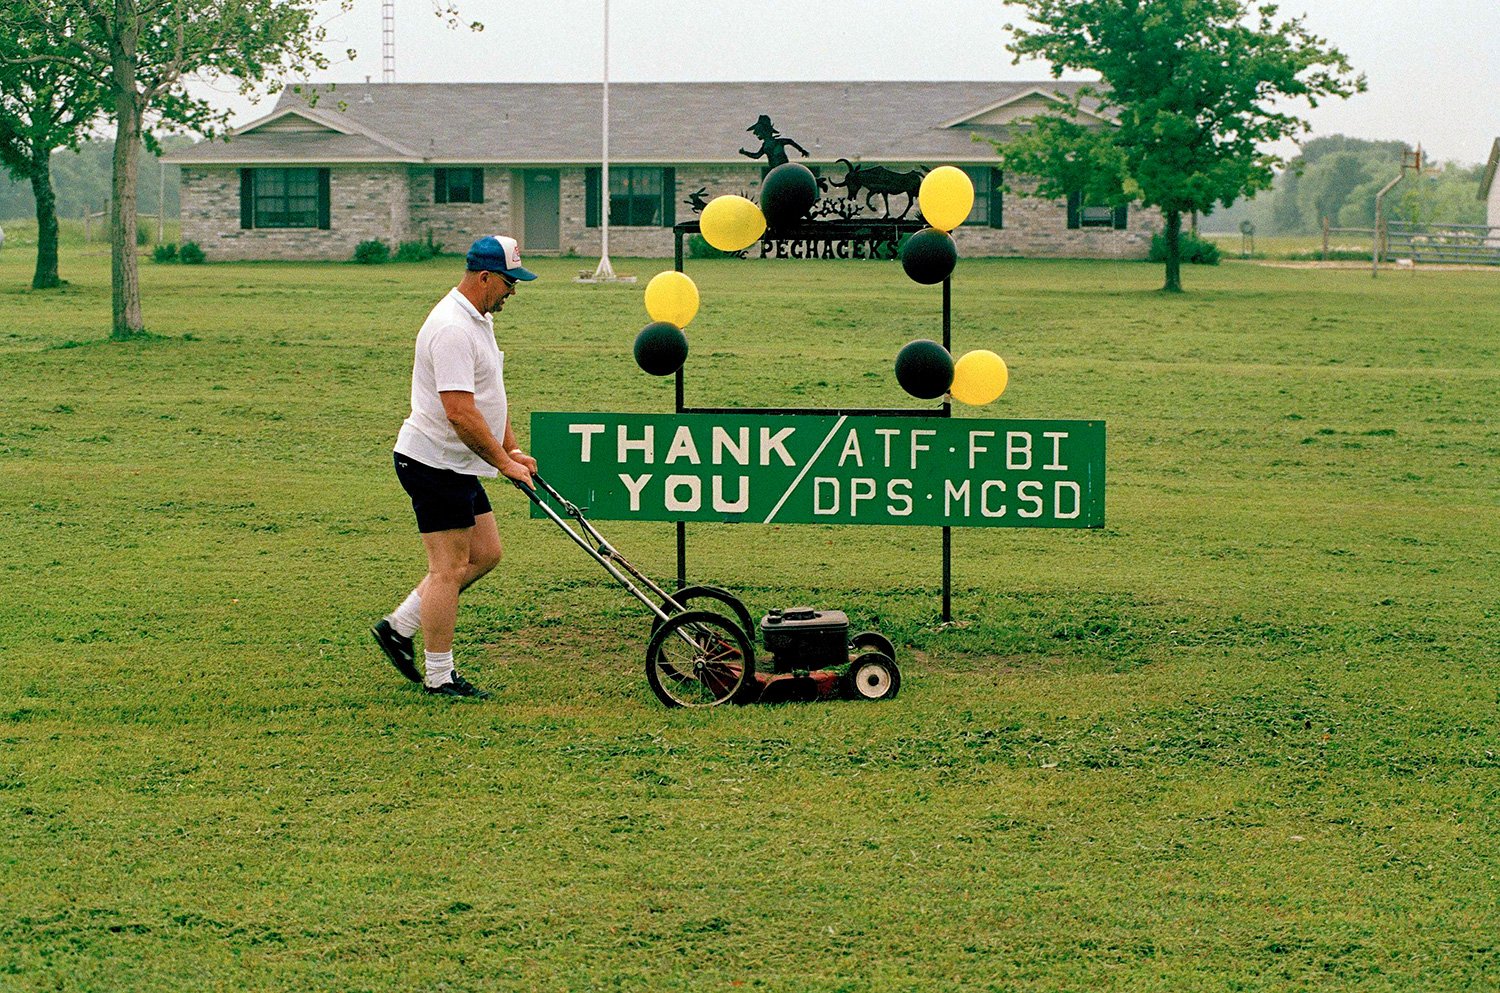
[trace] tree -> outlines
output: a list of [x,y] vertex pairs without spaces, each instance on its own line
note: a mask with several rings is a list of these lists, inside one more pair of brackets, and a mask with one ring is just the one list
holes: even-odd
[[127,338],[143,333],[136,250],[136,183],[142,142],[154,150],[154,137],[145,125],[152,118],[172,127],[210,131],[227,122],[228,114],[189,94],[184,84],[191,78],[233,78],[246,93],[273,74],[328,64],[316,47],[324,33],[313,26],[314,0],[11,0],[11,28],[34,39],[32,50],[6,58],[14,66],[48,66],[75,78],[99,78],[104,89],[107,111],[116,123],[111,185],[112,337]]
[[51,174],[51,153],[58,148],[78,148],[90,125],[101,115],[103,92],[96,77],[68,73],[55,64],[36,62],[12,62],[6,56],[17,57],[32,46],[29,39],[12,29],[0,33],[0,162],[16,180],[30,183],[38,227],[37,253],[32,285],[35,290],[60,286],[56,200]]
[[[1082,87],[1064,114],[1031,117],[1025,130],[999,146],[1008,171],[1038,177],[1037,195],[1058,198],[1081,192],[1089,202],[1118,205],[1135,200],[1161,209],[1165,219],[1166,265],[1165,292],[1181,292],[1180,233],[1184,213],[1205,212],[1271,186],[1281,159],[1266,146],[1305,133],[1308,122],[1284,110],[1285,101],[1306,100],[1312,107],[1323,96],[1346,96],[1365,90],[1364,76],[1355,76],[1344,55],[1307,30],[1300,17],[1278,23],[1276,5],[1248,0],[1007,0],[1026,9],[1032,26],[1011,27],[1015,60],[1040,56],[1051,63],[1054,77],[1066,70],[1097,71],[1101,83]],[[1113,123],[1100,127],[1088,127],[1077,118],[1084,100],[1099,101],[1096,111]]]

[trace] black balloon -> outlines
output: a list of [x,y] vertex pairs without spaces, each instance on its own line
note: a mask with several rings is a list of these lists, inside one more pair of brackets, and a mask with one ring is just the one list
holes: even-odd
[[899,384],[910,394],[921,399],[933,399],[943,395],[949,390],[954,378],[954,361],[948,350],[938,343],[927,339],[918,339],[910,342],[901,349],[896,358],[895,371]]
[[793,224],[802,219],[817,201],[819,194],[817,179],[809,169],[801,164],[788,162],[774,168],[768,172],[762,183],[760,194],[760,207],[771,228]]
[[926,228],[910,236],[901,250],[901,261],[906,274],[916,282],[924,284],[937,284],[949,277],[954,270],[958,257],[955,243],[949,234],[933,228]]
[[634,356],[639,366],[647,373],[657,376],[671,375],[682,367],[688,354],[688,343],[685,335],[677,326],[668,322],[654,322],[646,326],[637,336],[634,343]]

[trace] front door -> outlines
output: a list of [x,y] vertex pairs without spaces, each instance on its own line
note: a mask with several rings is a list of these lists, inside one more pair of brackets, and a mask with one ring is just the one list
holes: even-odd
[[525,236],[523,247],[530,251],[556,251],[560,249],[560,205],[559,174],[557,170],[535,170],[524,173],[524,216]]

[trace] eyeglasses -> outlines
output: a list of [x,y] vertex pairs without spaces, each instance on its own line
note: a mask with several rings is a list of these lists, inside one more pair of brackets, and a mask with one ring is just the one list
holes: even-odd
[[504,274],[499,272],[491,271],[492,274],[500,278],[508,288],[514,288],[518,281],[509,277]]

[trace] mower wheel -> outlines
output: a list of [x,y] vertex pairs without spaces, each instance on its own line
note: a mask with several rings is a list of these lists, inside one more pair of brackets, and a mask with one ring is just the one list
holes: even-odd
[[873,651],[859,656],[853,661],[845,678],[844,692],[848,698],[855,700],[875,701],[893,699],[900,689],[900,672],[894,660],[888,656]]
[[[682,588],[673,593],[670,598],[682,610],[676,611],[666,600],[660,605],[663,612],[669,614],[693,610],[710,610],[723,613],[722,607],[728,607],[731,614],[739,623],[748,640],[754,643],[756,639],[756,626],[745,604],[730,592],[719,587],[704,585],[691,585]],[[652,628],[653,635],[663,622],[660,617],[653,617]]]
[[647,681],[658,699],[667,707],[709,707],[729,702],[754,680],[754,657],[752,643],[733,619],[708,611],[687,611],[662,622],[649,640],[646,656]]
[[872,631],[866,631],[856,634],[850,642],[852,653],[858,655],[868,652],[875,652],[894,660],[896,656],[895,648],[892,642],[882,634]]

